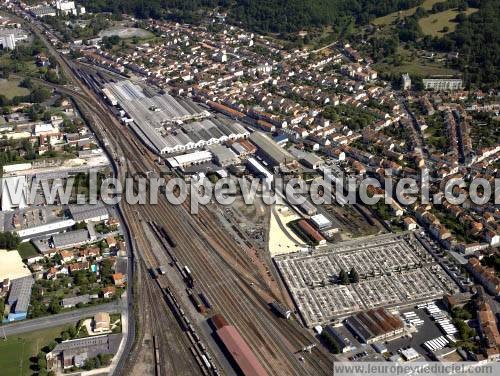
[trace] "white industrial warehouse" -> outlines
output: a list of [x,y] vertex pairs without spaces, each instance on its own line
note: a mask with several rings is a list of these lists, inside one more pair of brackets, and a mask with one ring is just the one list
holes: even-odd
[[131,126],[144,143],[157,152],[163,154],[178,153],[228,141],[247,137],[249,133],[242,125],[233,121],[227,122],[212,116],[212,114],[188,99],[175,98],[168,94],[148,96],[140,86],[127,80],[114,83],[109,83],[105,85],[102,91],[104,95],[112,105],[121,107],[121,121]]

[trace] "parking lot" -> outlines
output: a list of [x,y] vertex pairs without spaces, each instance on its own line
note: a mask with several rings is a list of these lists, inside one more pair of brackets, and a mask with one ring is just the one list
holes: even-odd
[[[369,237],[341,243],[322,250],[277,256],[274,260],[307,326],[321,324],[345,317],[359,311],[383,306],[388,307],[404,306],[441,297],[446,293],[456,292],[456,285],[415,238],[412,233],[405,233]],[[339,274],[342,269],[349,273],[353,267],[360,276],[359,282],[341,286],[338,279]]]
[[405,336],[389,342],[385,344],[389,352],[396,353],[399,348],[412,347],[427,360],[431,360],[426,349],[421,345],[425,342],[444,335],[443,332],[439,329],[437,325],[423,309],[415,309],[413,306],[412,309],[401,310],[404,312],[415,312],[419,318],[425,322],[422,325],[418,326],[418,331],[413,333],[411,337]]

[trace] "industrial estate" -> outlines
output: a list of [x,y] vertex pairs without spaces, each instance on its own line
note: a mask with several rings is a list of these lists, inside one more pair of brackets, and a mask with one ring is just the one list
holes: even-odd
[[[424,12],[439,13],[435,3],[457,11],[457,23],[466,22],[477,10],[476,2],[408,1],[394,13],[380,13],[367,25],[356,19],[359,36],[332,28],[335,37],[322,39],[314,28],[270,34],[242,23],[223,5],[186,20],[179,10],[155,15],[149,2],[134,14],[90,1],[6,1],[0,7],[0,164],[1,186],[0,237],[0,374],[5,375],[330,375],[335,363],[429,364],[433,362],[457,362],[471,367],[497,364],[500,360],[500,212],[498,195],[500,140],[498,85],[478,84],[471,75],[403,72],[387,73],[368,44],[387,30],[381,21],[393,16],[393,27],[406,31],[405,17]],[[256,200],[249,204],[240,187],[222,194],[228,205],[209,197],[193,214],[189,199],[173,205],[166,195],[182,196],[180,184],[167,193],[168,182],[183,181],[195,195],[204,182],[221,183],[230,176],[255,186]],[[438,72],[454,67],[461,54],[424,51],[404,46]],[[137,197],[162,179],[161,195],[149,200],[111,200],[124,195],[115,182],[133,181],[132,192]],[[308,193],[284,197],[268,205],[264,191],[277,188],[277,179],[307,188]],[[356,199],[363,187],[374,204],[347,200],[348,189],[324,190],[319,181],[352,183]],[[425,187],[432,199],[425,200],[406,190],[401,195],[412,203],[395,200],[399,185],[411,180]],[[443,199],[447,192],[464,199],[455,203]]]

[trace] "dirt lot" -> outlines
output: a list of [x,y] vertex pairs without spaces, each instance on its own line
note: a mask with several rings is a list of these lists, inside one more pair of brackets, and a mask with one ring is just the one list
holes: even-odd
[[368,220],[357,210],[352,206],[346,205],[348,206],[341,207],[337,205],[326,205],[322,208],[335,218],[340,226],[340,231],[338,235],[338,240],[347,240],[359,237],[378,234],[386,232],[384,228],[374,219],[374,225],[370,224]]

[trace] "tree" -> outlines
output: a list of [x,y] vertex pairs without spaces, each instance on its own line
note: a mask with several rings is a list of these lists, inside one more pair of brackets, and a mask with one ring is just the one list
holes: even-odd
[[61,331],[61,337],[63,341],[66,341],[70,339],[70,336],[68,332],[67,331],[63,331],[62,333]]
[[5,304],[4,299],[1,299],[0,297],[0,316],[3,320],[3,316],[5,311]]
[[49,351],[47,352],[53,351],[57,344],[55,341],[51,341],[47,346],[47,347]]
[[76,337],[77,333],[77,331],[75,327],[74,326],[70,326],[68,329],[68,333],[71,339],[74,339]]
[[19,237],[16,233],[8,232],[0,232],[0,248],[5,249],[11,250],[16,249],[20,242],[20,238]]
[[349,275],[349,279],[351,283],[358,283],[359,281],[359,276],[357,272],[354,267],[350,270]]
[[61,307],[60,300],[56,298],[53,298],[50,303],[49,308],[49,312],[53,314],[57,314],[58,313],[61,311]]
[[47,100],[51,97],[51,91],[48,89],[44,87],[37,87],[32,90],[30,94],[30,98],[31,102],[36,103],[41,103]]
[[91,370],[97,368],[99,368],[100,364],[98,358],[94,357],[86,360],[84,364],[83,369],[87,370]]
[[344,269],[341,269],[340,273],[339,274],[339,280],[342,285],[348,285],[350,282],[349,277],[347,273]]
[[37,364],[39,371],[43,371],[42,370],[46,371],[47,366],[46,355],[44,352],[39,352],[37,356]]
[[20,83],[19,86],[29,89],[32,89],[33,87],[33,83],[31,79],[32,78],[26,77],[28,78],[24,78]]

